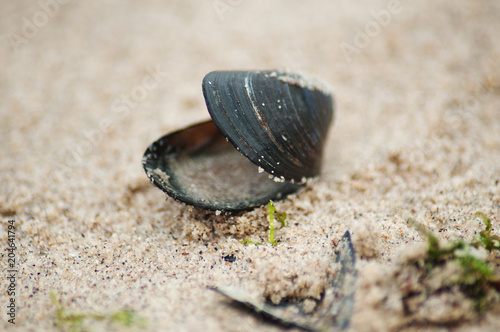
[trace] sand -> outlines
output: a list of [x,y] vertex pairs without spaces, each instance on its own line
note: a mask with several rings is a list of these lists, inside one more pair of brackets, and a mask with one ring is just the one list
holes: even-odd
[[[442,240],[473,239],[483,227],[474,215],[481,211],[493,221],[493,233],[499,236],[500,208],[500,19],[500,4],[496,1],[373,1],[369,2],[325,1],[305,2],[293,1],[59,1],[3,1],[0,5],[0,154],[0,240],[2,247],[15,242],[15,326],[8,322],[7,308],[11,297],[1,291],[0,330],[38,331],[72,327],[60,312],[87,314],[80,327],[94,331],[161,330],[278,331],[282,328],[236,307],[207,287],[235,286],[258,298],[270,297],[276,301],[291,294],[313,298],[321,293],[334,248],[346,230],[352,233],[358,276],[354,311],[349,329],[355,331],[420,330],[497,330],[500,324],[498,300],[484,315],[477,315],[459,292],[453,300],[437,296],[423,303],[404,303],[404,274],[414,287],[421,283],[406,266],[410,256],[422,257],[426,241],[406,220],[416,220]],[[202,76],[211,71],[287,68],[317,76],[331,86],[335,97],[335,121],[327,141],[322,174],[301,191],[276,204],[277,209],[288,213],[290,225],[277,231],[278,246],[242,246],[241,239],[267,240],[266,207],[235,215],[214,215],[175,201],[149,183],[140,161],[148,145],[167,133],[209,118],[201,91]],[[130,329],[108,317],[130,309],[135,319]],[[1,258],[2,289],[8,288],[8,251]],[[15,238],[8,240],[8,221],[14,219]],[[223,258],[231,254],[237,259],[231,263]],[[59,299],[59,305],[51,300],[51,293]]]

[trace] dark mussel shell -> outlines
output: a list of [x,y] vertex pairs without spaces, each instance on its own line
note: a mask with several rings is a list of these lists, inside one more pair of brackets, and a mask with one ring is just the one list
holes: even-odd
[[206,74],[202,86],[207,107],[213,120],[198,124],[162,137],[148,148],[143,157],[143,166],[149,178],[155,185],[174,198],[200,208],[225,211],[244,210],[267,203],[270,199],[279,199],[297,190],[306,179],[319,174],[324,143],[333,117],[333,100],[327,88],[316,80],[299,74],[282,71],[219,71]]

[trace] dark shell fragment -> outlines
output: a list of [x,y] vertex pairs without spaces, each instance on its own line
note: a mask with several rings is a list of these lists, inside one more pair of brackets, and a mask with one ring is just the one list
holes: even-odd
[[265,204],[272,199],[279,199],[297,190],[305,179],[319,174],[324,143],[333,115],[333,99],[322,85],[301,75],[277,71],[228,72],[211,72],[205,76],[202,87],[208,110],[213,120],[198,124],[162,137],[148,148],[143,157],[143,166],[149,178],[155,185],[174,198],[204,209],[228,211],[242,210]]
[[[262,314],[286,326],[295,326],[310,331],[338,331],[343,330],[349,327],[351,317],[353,313],[357,276],[355,265],[355,253],[352,244],[349,231],[346,231],[335,250],[335,262],[339,264],[339,268],[333,277],[328,272],[325,277],[328,281],[328,286],[325,290],[320,300],[316,300],[316,305],[313,311],[305,310],[306,304],[306,299],[296,299],[291,302],[286,301],[277,305],[267,301],[263,302],[257,300],[248,294],[243,290],[229,287],[219,288],[211,288],[226,297],[238,303],[245,305],[257,313]],[[308,301],[314,301],[309,298]]]

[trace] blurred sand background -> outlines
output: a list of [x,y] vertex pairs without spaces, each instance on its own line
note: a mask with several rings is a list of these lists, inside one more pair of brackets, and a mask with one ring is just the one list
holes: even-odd
[[[397,288],[391,282],[391,273],[402,255],[407,255],[424,240],[405,222],[409,217],[425,225],[442,239],[471,238],[481,229],[473,215],[480,210],[491,218],[497,235],[500,212],[500,3],[496,1],[233,1],[45,1],[1,1],[0,6],[0,183],[1,247],[7,246],[7,220],[15,220],[18,264],[16,331],[38,331],[55,329],[57,307],[49,296],[54,291],[67,312],[112,314],[130,308],[142,320],[130,330],[278,331],[282,328],[236,308],[206,287],[229,285],[246,289],[257,297],[286,295],[290,287],[312,297],[319,293],[334,245],[350,229],[357,254],[358,283],[351,329],[371,331],[432,329],[495,330],[500,326],[498,307],[480,318],[463,316],[458,305],[459,315],[449,326],[446,318],[456,304],[440,301],[410,323]],[[302,191],[276,204],[278,210],[287,212],[291,225],[277,231],[280,246],[241,246],[241,239],[265,240],[267,233],[266,208],[232,216],[218,216],[193,209],[169,198],[148,182],[140,161],[147,146],[163,134],[208,118],[201,90],[202,76],[213,70],[275,69],[288,68],[316,75],[332,86],[336,102],[335,119],[325,152],[323,174]],[[1,275],[0,330],[15,328],[7,322],[5,306],[8,302],[6,279]],[[127,330],[121,324],[87,318],[82,326],[91,330]],[[3,275],[8,267],[4,252],[0,264]],[[232,264],[222,258],[231,253],[237,258]]]

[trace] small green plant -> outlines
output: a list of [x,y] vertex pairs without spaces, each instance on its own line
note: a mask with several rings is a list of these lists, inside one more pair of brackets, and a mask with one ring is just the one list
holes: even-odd
[[245,239],[240,242],[244,245],[252,244],[259,245],[263,245],[263,243],[254,241],[249,239]]
[[499,276],[495,276],[494,269],[486,260],[478,257],[477,251],[484,248],[490,251],[500,249],[500,241],[499,237],[491,234],[492,228],[490,219],[482,212],[477,212],[475,217],[480,219],[485,225],[485,230],[481,231],[478,239],[470,243],[467,243],[461,239],[446,242],[442,242],[422,225],[413,220],[408,220],[408,223],[416,228],[427,240],[427,252],[424,263],[426,274],[429,274],[432,269],[452,261],[457,262],[462,270],[453,283],[459,286],[464,293],[475,300],[475,307],[477,311],[482,311],[488,306],[490,301],[487,296],[488,292],[495,291],[495,287],[492,285],[499,281]]
[[56,292],[53,291],[50,293],[51,301],[57,308],[55,315],[55,323],[58,328],[66,328],[70,331],[74,332],[85,331],[85,329],[83,324],[85,320],[90,320],[107,321],[113,323],[120,324],[126,327],[130,327],[134,325],[145,326],[145,320],[137,315],[134,311],[127,309],[121,310],[111,314],[91,313],[68,313],[59,300]]
[[500,237],[495,235],[491,234],[492,230],[492,226],[491,221],[485,214],[481,212],[477,212],[475,215],[476,218],[481,220],[485,225],[485,230],[481,231],[479,235],[479,239],[471,244],[477,248],[482,245],[486,249],[491,252],[493,250],[500,250]]
[[287,216],[286,215],[286,211],[281,214],[277,211],[272,201],[269,201],[268,206],[267,204],[269,223],[269,237],[268,242],[275,246],[279,243],[275,240],[275,231],[276,227],[275,218],[276,217],[281,224],[282,227],[288,226]]
[[[281,223],[281,227],[288,226],[288,222],[286,212],[280,213],[277,211],[272,200],[270,200],[267,205],[269,225],[269,233],[268,242],[272,244],[273,246],[277,246],[278,243],[275,239],[276,222],[275,219],[277,219]],[[262,245],[262,243],[253,241],[249,239],[245,239],[240,242],[245,245],[251,244]]]

